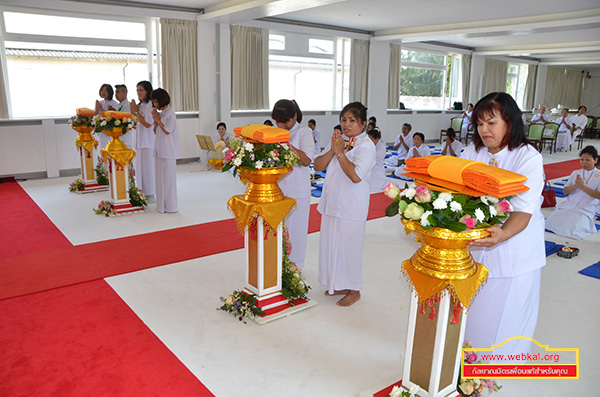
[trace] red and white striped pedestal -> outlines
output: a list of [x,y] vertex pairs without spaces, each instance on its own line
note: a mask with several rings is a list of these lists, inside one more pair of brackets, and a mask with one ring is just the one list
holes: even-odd
[[261,308],[265,314],[255,319],[256,323],[263,324],[281,318],[316,305],[316,300],[297,300],[292,307],[288,301],[281,293],[282,285],[282,258],[283,252],[282,239],[283,231],[282,222],[278,225],[275,236],[265,228],[263,218],[258,216],[256,222],[256,229],[248,228],[245,233],[245,243],[247,255],[246,278],[245,292],[256,295],[258,302],[257,306]]
[[91,147],[91,150],[87,150],[83,145],[79,145],[78,149],[80,158],[82,181],[83,179],[85,185],[84,190],[74,191],[79,194],[82,194],[101,191],[105,191],[110,188],[106,185],[101,185],[96,182],[94,161],[98,156],[98,151],[97,146]]
[[461,350],[465,333],[466,312],[463,306],[456,307],[450,294],[447,290],[440,299],[432,300],[430,305],[423,306],[419,304],[417,296],[413,293],[411,300],[404,364],[402,379],[391,379],[360,393],[359,397],[385,397],[395,384],[407,391],[417,384],[420,390],[416,396],[423,397],[436,397],[461,396],[457,391],[457,384],[462,356]]
[[116,215],[111,215],[114,216],[146,212],[145,208],[143,207],[132,206],[129,200],[130,199],[128,191],[128,179],[130,163],[123,166],[116,161],[112,157],[108,156],[109,166],[109,184],[114,208]]

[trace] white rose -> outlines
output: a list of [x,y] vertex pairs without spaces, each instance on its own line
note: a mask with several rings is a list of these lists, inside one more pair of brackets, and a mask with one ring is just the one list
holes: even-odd
[[417,395],[421,390],[420,386],[416,385],[414,385],[409,389],[409,393],[413,396]]
[[487,200],[493,204],[497,203],[499,200],[499,199],[493,196],[489,195],[488,195],[486,196],[485,196]]

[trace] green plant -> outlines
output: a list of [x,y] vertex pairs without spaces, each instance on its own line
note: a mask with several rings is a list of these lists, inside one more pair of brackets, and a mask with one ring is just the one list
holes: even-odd
[[302,276],[301,271],[289,257],[292,247],[289,238],[288,228],[284,226],[283,243],[282,268],[282,293],[286,298],[292,307],[297,299],[307,299],[307,293],[311,288],[305,281]]
[[99,185],[108,185],[109,183],[108,175],[103,165],[104,163],[101,157],[98,157],[98,162],[94,170],[95,170],[96,180]]

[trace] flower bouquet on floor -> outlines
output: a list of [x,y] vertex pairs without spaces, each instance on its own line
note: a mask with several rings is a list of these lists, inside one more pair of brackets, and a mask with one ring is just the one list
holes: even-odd
[[85,189],[85,183],[81,178],[77,178],[76,180],[70,183],[69,187],[69,191],[72,192],[81,191]]
[[234,290],[232,294],[226,297],[221,297],[220,299],[224,304],[216,309],[231,313],[233,316],[238,317],[239,321],[246,323],[245,319],[253,319],[264,314],[261,308],[257,307],[256,295],[246,293],[242,291]]
[[[503,387],[498,385],[496,381],[489,379],[480,379],[476,378],[468,379],[462,379],[459,375],[457,390],[462,397],[481,397],[484,389],[488,389],[488,395],[498,391]],[[478,359],[477,351],[473,350],[465,350],[463,356],[463,360],[465,364],[484,364],[484,362]],[[469,340],[464,342],[463,348],[473,348]]]
[[234,167],[233,174],[241,173],[246,170],[252,171],[269,168],[284,167],[301,164],[298,155],[285,143],[274,143],[246,142],[241,139],[234,138],[230,140],[230,148],[224,148],[224,160],[223,173]]

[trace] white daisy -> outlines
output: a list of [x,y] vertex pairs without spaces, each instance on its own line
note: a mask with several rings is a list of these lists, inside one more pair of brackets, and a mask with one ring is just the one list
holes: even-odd
[[263,161],[257,161],[256,164],[256,169],[261,169],[263,166]]

